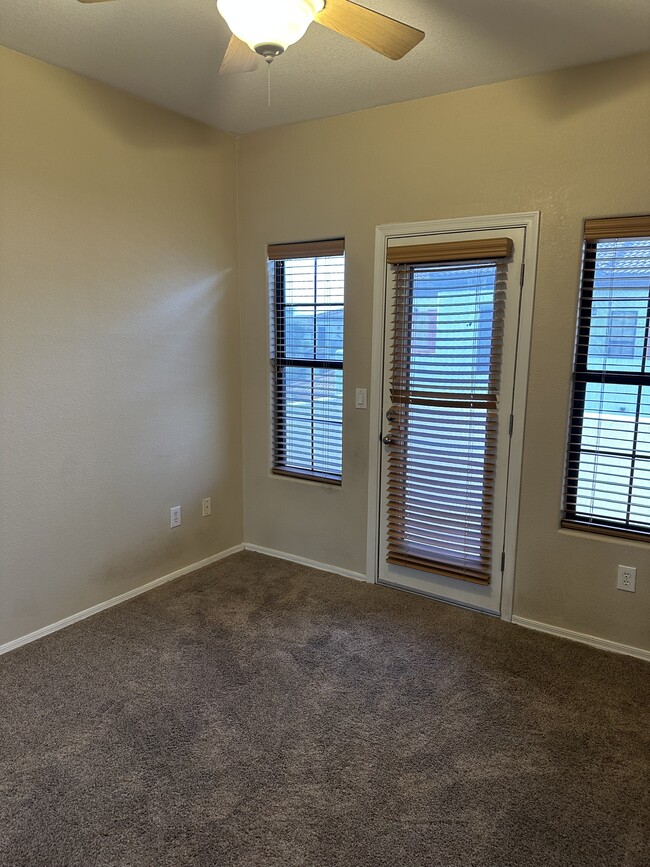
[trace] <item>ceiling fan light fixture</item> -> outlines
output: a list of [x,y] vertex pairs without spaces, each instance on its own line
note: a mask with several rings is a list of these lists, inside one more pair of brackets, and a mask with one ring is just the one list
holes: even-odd
[[314,18],[325,6],[324,0],[217,0],[217,8],[234,35],[244,42],[253,50],[266,56],[271,48],[278,47],[277,55],[301,38]]

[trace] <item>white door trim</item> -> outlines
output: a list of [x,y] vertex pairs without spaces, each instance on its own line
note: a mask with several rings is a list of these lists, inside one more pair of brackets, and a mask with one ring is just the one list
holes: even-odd
[[[371,381],[369,408],[369,456],[368,521],[366,577],[369,582],[376,583],[378,568],[378,545],[381,448],[379,441],[382,424],[382,401],[384,350],[384,329],[386,290],[386,252],[389,239],[476,230],[525,228],[525,267],[520,306],[520,318],[514,388],[514,417],[507,489],[507,501],[514,504],[519,502],[526,402],[539,228],[539,211],[523,213],[496,215],[378,226],[376,230],[372,332]],[[501,618],[510,622],[512,617],[518,520],[518,508],[506,510],[506,529],[505,564],[502,583]]]

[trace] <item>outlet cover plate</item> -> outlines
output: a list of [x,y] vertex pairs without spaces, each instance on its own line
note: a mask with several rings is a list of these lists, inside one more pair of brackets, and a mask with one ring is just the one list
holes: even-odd
[[635,592],[636,578],[636,567],[634,567],[619,565],[617,571],[617,589],[630,592]]

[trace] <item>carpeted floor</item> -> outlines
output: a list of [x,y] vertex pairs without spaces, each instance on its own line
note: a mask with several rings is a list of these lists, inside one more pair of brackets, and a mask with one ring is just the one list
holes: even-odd
[[0,658],[0,865],[48,867],[59,865],[204,865],[426,867],[649,867],[649,826],[650,666],[633,659],[607,654],[414,596],[359,583],[256,554],[243,553]]

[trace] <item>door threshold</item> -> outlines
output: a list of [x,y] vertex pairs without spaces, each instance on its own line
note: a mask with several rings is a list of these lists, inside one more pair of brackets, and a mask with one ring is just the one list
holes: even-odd
[[406,587],[396,583],[380,579],[376,580],[377,585],[403,592],[405,592],[438,602],[454,606],[459,608],[497,618],[501,617],[500,611],[494,611],[447,598],[431,593],[424,591]]

